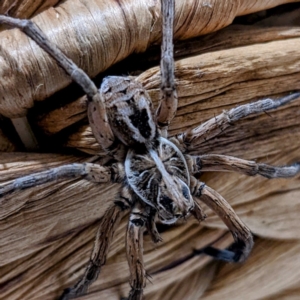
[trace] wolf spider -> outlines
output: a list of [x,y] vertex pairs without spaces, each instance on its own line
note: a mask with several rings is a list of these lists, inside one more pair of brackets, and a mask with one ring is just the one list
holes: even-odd
[[97,183],[110,181],[122,183],[122,187],[112,206],[107,210],[100,223],[90,260],[82,277],[74,286],[65,290],[61,298],[65,300],[84,294],[88,288],[97,278],[101,268],[105,263],[107,253],[115,231],[122,217],[130,210],[126,239],[127,256],[130,272],[130,284],[131,288],[128,299],[142,299],[146,280],[146,274],[143,262],[143,233],[146,228],[155,243],[161,240],[155,224],[157,220],[166,224],[171,224],[192,214],[200,222],[206,217],[200,205],[199,199],[213,210],[223,221],[232,233],[234,242],[229,248],[221,250],[210,246],[200,250],[201,252],[226,262],[242,262],[247,258],[253,246],[253,238],[250,230],[239,218],[223,197],[204,183],[196,179],[194,175],[206,171],[233,171],[252,176],[259,174],[267,178],[292,177],[300,171],[300,163],[278,167],[223,155],[207,154],[192,156],[188,154],[191,149],[198,147],[201,143],[214,137],[239,120],[250,115],[278,108],[299,97],[300,93],[295,93],[277,100],[265,99],[231,109],[182,134],[168,138],[167,129],[177,110],[177,97],[174,73],[173,48],[173,34],[174,0],[162,0],[163,30],[161,65],[161,99],[158,109],[154,111],[151,100],[142,85],[132,77],[105,77],[99,90],[87,75],[68,58],[55,45],[51,44],[40,29],[30,21],[17,19],[6,16],[0,16],[0,23],[19,28],[48,53],[82,88],[89,98],[88,109],[89,122],[96,140],[113,160],[113,164],[101,166],[91,163],[65,165],[45,171],[19,178],[0,188],[1,196],[16,190],[38,185],[53,180],[60,180],[77,176]]

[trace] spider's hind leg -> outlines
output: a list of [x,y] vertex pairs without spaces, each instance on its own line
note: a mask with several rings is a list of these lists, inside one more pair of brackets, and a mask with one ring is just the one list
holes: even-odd
[[254,243],[252,234],[250,230],[239,218],[232,208],[228,203],[222,196],[212,189],[201,182],[192,177],[191,180],[191,189],[192,195],[198,198],[214,211],[222,220],[229,229],[234,239],[234,243],[227,249],[221,250],[210,246],[200,250],[199,252],[209,255],[217,259],[230,262],[242,262],[246,260],[250,253]]
[[274,178],[287,178],[295,176],[296,174],[300,172],[300,162],[295,163],[290,165],[282,166],[274,166],[262,163],[257,163],[254,161],[246,160],[230,156],[213,154],[206,154],[208,155],[191,156],[192,160],[192,169],[194,174],[197,173],[209,171],[231,171],[238,172],[245,175],[251,176],[260,175],[269,179]]

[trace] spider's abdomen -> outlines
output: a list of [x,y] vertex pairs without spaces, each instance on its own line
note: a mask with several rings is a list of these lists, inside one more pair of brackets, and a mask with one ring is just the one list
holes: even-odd
[[144,144],[153,140],[156,135],[156,126],[153,117],[153,109],[151,100],[147,92],[139,82],[129,77],[123,77],[111,76],[105,78],[101,84],[100,91],[101,96],[105,103],[106,108],[110,125],[114,133],[121,142],[128,146],[131,146],[135,144]]

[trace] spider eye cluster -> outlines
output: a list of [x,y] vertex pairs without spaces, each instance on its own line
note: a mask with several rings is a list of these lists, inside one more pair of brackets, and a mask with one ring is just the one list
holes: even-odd
[[113,132],[120,141],[127,146],[132,146],[138,144],[144,144],[153,140],[157,136],[157,131],[153,116],[153,106],[150,97],[144,88],[141,83],[129,77],[110,76],[103,79],[100,89],[100,94],[105,103],[109,122]]

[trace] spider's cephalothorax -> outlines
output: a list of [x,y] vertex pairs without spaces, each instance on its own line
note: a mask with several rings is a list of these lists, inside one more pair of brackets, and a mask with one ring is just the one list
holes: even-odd
[[201,200],[221,218],[232,234],[234,241],[232,246],[224,250],[217,249],[211,246],[203,248],[197,253],[204,253],[221,260],[233,262],[241,262],[247,258],[253,246],[253,239],[250,229],[241,221],[232,208],[221,195],[196,178],[196,174],[207,171],[234,171],[251,176],[260,175],[268,178],[291,177],[300,172],[300,162],[288,166],[276,167],[224,155],[206,154],[191,157],[188,151],[198,148],[201,143],[213,138],[240,119],[253,114],[274,109],[300,97],[300,93],[294,93],[278,100],[266,99],[243,105],[220,114],[193,129],[172,138],[172,143],[168,138],[167,129],[177,109],[177,96],[174,77],[173,48],[172,42],[173,34],[174,0],[162,0],[163,29],[161,67],[161,101],[155,113],[149,96],[140,83],[130,77],[105,77],[99,91],[88,76],[47,39],[41,30],[28,20],[20,20],[0,15],[0,23],[17,27],[26,33],[56,61],[86,93],[89,100],[88,109],[89,122],[96,139],[102,147],[117,163],[105,166],[90,163],[65,165],[19,178],[0,187],[0,197],[15,191],[27,188],[53,180],[61,180],[76,176],[95,182],[121,182],[120,192],[114,203],[102,217],[91,256],[84,275],[72,288],[66,289],[60,299],[66,300],[84,294],[88,288],[97,278],[101,268],[105,263],[111,241],[121,218],[130,210],[126,239],[126,246],[128,262],[130,270],[130,300],[141,300],[146,282],[146,274],[143,262],[143,233],[146,228],[155,243],[161,240],[154,223],[157,218],[164,223],[172,223],[190,214],[200,221],[206,217],[200,206]]

